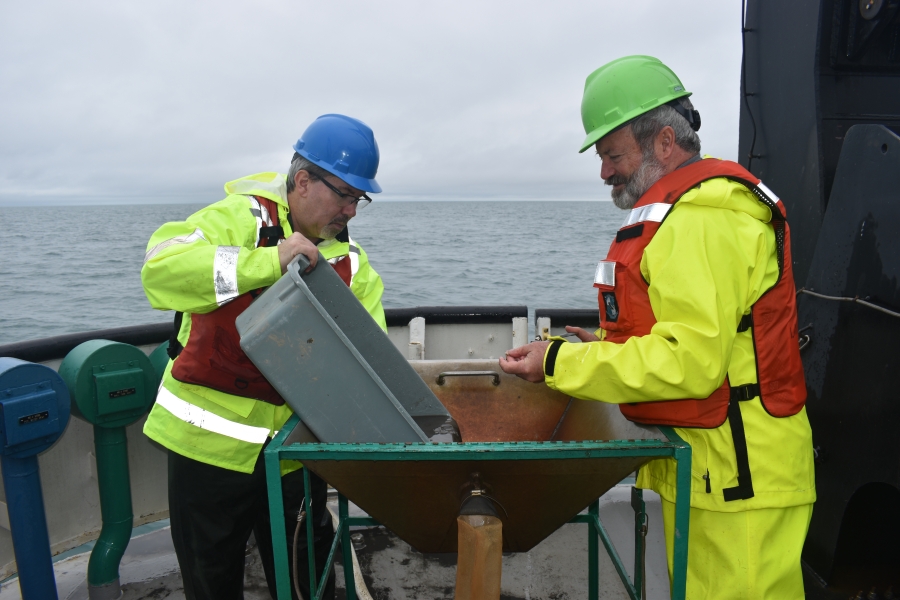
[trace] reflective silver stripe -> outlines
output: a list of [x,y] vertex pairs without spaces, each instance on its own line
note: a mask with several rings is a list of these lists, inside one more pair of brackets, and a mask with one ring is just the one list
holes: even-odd
[[273,221],[267,209],[253,196],[246,196],[250,203],[250,212],[255,217],[257,224],[254,248],[259,245],[259,230],[265,226],[273,226]]
[[361,253],[359,248],[355,244],[352,239],[348,235],[349,245],[349,256],[351,269],[350,284],[352,287],[353,280],[359,269],[359,258]]
[[359,247],[355,245],[352,239],[349,239],[348,246],[348,254],[346,255],[336,256],[326,260],[332,265],[336,265],[340,261],[346,258],[350,261],[350,284],[352,287],[353,280],[359,269],[359,257],[361,253]]
[[665,217],[672,205],[664,203],[655,203],[632,209],[622,226],[625,227],[638,223],[646,221],[661,222]]
[[240,247],[236,246],[218,246],[215,255],[213,269],[213,275],[216,299],[217,304],[221,306],[238,296],[237,266]]
[[594,283],[596,284],[614,287],[615,285],[615,269],[616,261],[599,261],[595,274]]
[[349,260],[350,264],[350,280],[348,287],[352,286],[353,279],[358,269],[358,257],[352,252],[347,255],[339,256],[327,259],[327,262],[332,265],[337,265],[341,261],[345,259]]
[[159,387],[156,403],[164,408],[176,418],[201,429],[246,442],[257,444],[263,444],[269,436],[270,430],[266,428],[247,425],[231,421],[179,398],[163,386]]
[[158,253],[167,247],[178,244],[189,244],[201,239],[206,239],[200,229],[196,228],[193,233],[186,236],[180,236],[166,240],[156,245],[145,254],[143,264],[145,264]]
[[263,226],[261,204],[252,196],[247,196],[250,203],[250,212],[255,217],[256,223],[254,248],[259,246],[259,231]]
[[266,224],[268,226],[273,226],[274,224],[272,217],[265,206],[260,205],[262,219]]
[[357,247],[350,245],[350,251],[348,257],[349,257],[351,270],[350,283],[352,285],[353,280],[359,269],[359,251]]
[[756,187],[758,188],[775,203],[780,202],[780,198],[771,191],[764,183],[760,181]]

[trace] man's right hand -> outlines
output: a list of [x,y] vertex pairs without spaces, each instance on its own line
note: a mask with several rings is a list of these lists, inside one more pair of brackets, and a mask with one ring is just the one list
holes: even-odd
[[504,357],[499,358],[499,365],[504,372],[514,374],[527,381],[534,383],[544,382],[545,377],[543,366],[544,357],[550,342],[542,341],[537,341],[526,345],[509,350]]
[[308,271],[315,267],[319,254],[317,247],[308,239],[298,232],[294,232],[278,245],[278,253],[282,274],[286,274],[287,265],[299,254],[303,254],[308,258],[310,265]]

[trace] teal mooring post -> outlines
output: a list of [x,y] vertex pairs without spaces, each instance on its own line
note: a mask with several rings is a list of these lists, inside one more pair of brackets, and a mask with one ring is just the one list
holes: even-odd
[[105,340],[92,340],[79,345],[68,354],[60,366],[59,372],[69,389],[74,414],[93,425],[98,481],[103,527],[89,559],[87,581],[90,600],[115,600],[121,596],[119,564],[130,539],[133,525],[133,516],[128,463],[126,427],[145,414],[153,402],[159,378],[149,358],[139,349],[129,345]]

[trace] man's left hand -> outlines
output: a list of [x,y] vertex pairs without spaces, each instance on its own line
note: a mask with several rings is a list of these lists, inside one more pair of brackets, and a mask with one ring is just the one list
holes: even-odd
[[286,238],[277,246],[282,275],[286,274],[287,265],[299,254],[304,254],[309,261],[310,265],[305,272],[310,272],[316,265],[319,253],[318,248],[308,239],[299,232],[294,232]]
[[501,368],[505,373],[513,374],[532,383],[538,383],[544,381],[545,377],[543,367],[544,356],[550,342],[539,341],[507,351],[505,358],[501,358],[499,362]]

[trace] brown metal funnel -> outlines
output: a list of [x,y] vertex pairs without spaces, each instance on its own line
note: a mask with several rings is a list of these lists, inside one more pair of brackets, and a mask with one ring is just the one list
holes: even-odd
[[[613,440],[666,440],[658,429],[636,425],[624,419],[617,407],[599,402],[573,400],[540,384],[535,385],[501,372],[497,360],[472,360],[468,361],[415,361],[411,363],[458,423],[464,444],[449,445],[454,452],[440,453],[410,450],[374,460],[335,460],[304,457],[305,465],[420,552],[455,552],[457,547],[457,518],[462,500],[477,483],[498,506],[497,513],[502,522],[504,551],[527,551],[652,457],[626,455],[598,458],[575,458],[583,445],[565,442]],[[461,375],[457,373],[492,371],[497,375]],[[302,441],[299,430],[286,443]],[[476,442],[506,442],[490,446]],[[543,444],[517,444],[513,442],[547,442]]]

